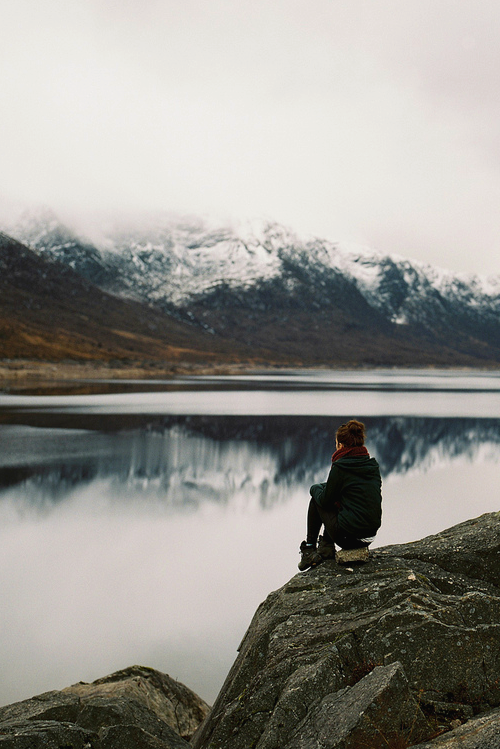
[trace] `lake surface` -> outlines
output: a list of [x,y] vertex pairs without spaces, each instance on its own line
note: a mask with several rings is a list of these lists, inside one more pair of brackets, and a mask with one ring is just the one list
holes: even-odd
[[411,541],[483,513],[499,510],[498,487],[500,452],[500,374],[393,370],[372,372],[294,372],[235,377],[185,377],[167,381],[79,383],[77,395],[63,385],[28,395],[0,393],[0,705],[83,680],[90,681],[135,663],[154,667],[180,680],[211,703],[218,692],[258,603],[297,573],[298,547],[304,537],[309,485],[327,478],[337,425],[354,416],[367,425],[367,447],[380,463],[383,480],[383,525],[372,547]]

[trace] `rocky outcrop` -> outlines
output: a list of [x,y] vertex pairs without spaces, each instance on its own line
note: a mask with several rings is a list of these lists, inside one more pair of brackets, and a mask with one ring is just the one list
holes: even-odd
[[191,741],[194,749],[355,749],[362,747],[386,749],[393,747],[445,748],[458,745],[467,749],[499,749],[500,720],[500,513],[491,513],[415,543],[378,549],[371,553],[369,562],[361,566],[341,567],[331,560],[294,578],[260,605],[240,646],[239,653],[212,710]]
[[21,702],[0,708],[0,749],[36,749],[44,747],[62,747],[76,749],[180,749],[188,747],[191,736],[208,711],[208,706],[193,692],[167,675],[148,668],[134,666],[89,684],[80,683],[59,691],[51,691]]
[[203,701],[183,685],[154,670],[135,666],[89,684],[83,683],[0,708],[0,749],[204,749],[453,749],[499,749],[500,740],[500,511],[469,521],[414,543],[376,549],[364,565],[339,566],[333,559],[293,578],[259,607],[240,646],[239,653],[211,712]]

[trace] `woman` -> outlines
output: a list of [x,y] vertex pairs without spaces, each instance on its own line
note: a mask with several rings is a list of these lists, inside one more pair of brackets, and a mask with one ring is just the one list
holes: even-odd
[[[336,435],[336,450],[332,457],[332,466],[326,483],[314,484],[310,489],[311,498],[307,518],[307,538],[300,544],[301,558],[298,567],[302,571],[315,566],[325,559],[335,558],[335,544],[345,549],[368,547],[381,524],[381,479],[379,466],[376,460],[370,457],[365,445],[365,425],[357,420],[351,420],[338,428]],[[317,547],[318,535],[323,524],[325,529]]]

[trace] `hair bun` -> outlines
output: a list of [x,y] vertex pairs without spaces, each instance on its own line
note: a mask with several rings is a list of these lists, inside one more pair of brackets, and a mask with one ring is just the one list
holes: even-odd
[[342,424],[338,429],[336,435],[337,441],[347,447],[360,446],[364,444],[365,434],[365,425],[361,422],[352,418],[346,424]]

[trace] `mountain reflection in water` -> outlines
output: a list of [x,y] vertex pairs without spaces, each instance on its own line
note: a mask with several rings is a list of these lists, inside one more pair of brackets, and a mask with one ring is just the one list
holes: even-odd
[[[80,416],[67,417],[63,428],[15,424],[1,425],[0,492],[17,486],[26,502],[45,506],[62,501],[75,490],[96,481],[109,483],[117,499],[154,500],[173,510],[194,508],[207,501],[227,505],[239,501],[252,502],[264,509],[285,501],[297,487],[306,492],[310,484],[325,479],[334,445],[335,429],[346,417],[238,416],[210,416],[160,417],[125,423],[116,418],[100,419],[100,430],[73,428],[83,422]],[[467,463],[483,455],[496,462],[500,457],[500,424],[499,419],[378,417],[365,419],[369,449],[379,462],[384,481],[411,471],[420,472],[461,459]]]
[[297,572],[298,546],[304,536],[309,484],[326,479],[338,425],[353,415],[367,423],[367,448],[379,460],[383,479],[383,522],[373,546],[410,541],[498,507],[496,491],[500,453],[500,379],[489,375],[470,378],[431,374],[399,375],[361,372],[355,376],[343,373],[293,378],[287,392],[265,390],[223,391],[182,391],[90,396],[0,396],[0,631],[0,662],[1,666],[0,705],[83,680],[90,681],[132,664],[141,663],[171,674],[212,703],[236,654],[236,649],[259,602]]

